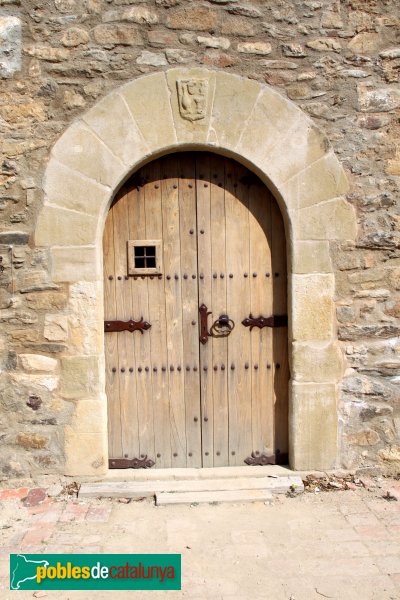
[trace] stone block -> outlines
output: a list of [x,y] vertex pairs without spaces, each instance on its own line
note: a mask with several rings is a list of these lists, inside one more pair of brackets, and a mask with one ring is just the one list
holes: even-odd
[[125,176],[126,168],[123,162],[112,153],[109,149],[84,122],[79,121],[71,125],[59,140],[53,149],[53,157],[60,162],[74,170],[96,181],[101,184],[115,188]]
[[42,60],[56,63],[65,61],[69,59],[70,53],[69,49],[64,48],[60,48],[43,45],[32,45],[24,48],[24,52],[29,56]]
[[[111,193],[110,189],[86,177],[55,160],[52,160],[47,168],[44,183],[44,190],[47,203],[67,209],[84,213],[91,216],[98,216],[102,211],[104,206],[109,200]],[[109,139],[109,145],[111,148],[111,142]],[[87,114],[90,115],[94,109]]]
[[96,433],[107,432],[107,399],[104,395],[101,399],[83,399],[74,403],[74,412],[68,428],[75,433],[79,432],[86,433]]
[[216,77],[215,92],[208,142],[214,145],[232,149],[236,146],[245,125],[244,115],[248,115],[255,103],[260,92],[260,87],[259,83],[248,79],[241,78],[237,78],[235,85],[232,85],[232,76],[221,72],[217,72]]
[[67,297],[65,293],[60,291],[45,290],[41,292],[31,292],[26,294],[25,299],[29,308],[33,310],[38,310],[61,309],[65,308],[67,301]]
[[53,281],[59,282],[94,281],[99,279],[100,275],[99,257],[95,247],[74,247],[64,246],[66,247],[51,248],[50,254],[51,256],[51,272]]
[[34,433],[28,433],[22,432],[17,435],[16,442],[19,445],[28,450],[35,449],[42,449],[47,447],[49,441],[47,437]]
[[175,29],[181,29],[197,31],[209,31],[215,29],[218,23],[218,15],[216,11],[208,7],[198,6],[193,6],[186,8],[188,7],[179,8],[167,16],[165,23],[168,28]]
[[69,319],[69,326],[70,344],[71,352],[83,355],[97,353],[103,356],[104,348],[104,341],[103,322],[104,318],[103,309],[103,291],[101,282],[80,281],[70,285],[70,295],[69,306],[71,313]]
[[291,440],[290,459],[291,468],[297,470],[325,470],[334,469],[337,465],[337,431],[338,425],[337,402],[337,392],[335,384],[297,383],[293,383],[291,390],[291,395],[289,403],[289,436]]
[[327,38],[319,38],[311,41],[306,44],[307,47],[316,50],[320,52],[327,52],[331,51],[340,52],[342,47],[340,42],[334,38]]
[[228,38],[220,37],[202,36],[198,36],[196,39],[199,44],[204,46],[208,48],[213,48],[217,49],[220,48],[226,50],[230,47],[230,41]]
[[396,88],[375,88],[370,84],[363,83],[358,85],[358,96],[359,110],[363,112],[384,112],[391,111],[399,107],[400,107],[400,90]]
[[14,16],[10,16],[0,15],[0,77],[5,78],[10,78],[21,69],[21,20]]
[[[209,129],[212,109],[212,105],[215,89],[215,73],[201,68],[178,68],[169,70],[166,74],[176,134],[179,141],[191,143],[195,142],[200,143],[206,143]],[[204,96],[202,110],[197,114],[191,113],[189,108],[188,113],[182,112],[182,107],[183,93],[186,93],[186,86],[192,81],[197,82],[201,82]],[[191,120],[194,115],[196,118]]]
[[104,12],[102,16],[102,21],[106,23],[115,22],[131,22],[139,24],[155,25],[158,21],[158,16],[156,12],[147,8],[144,6],[132,6],[134,7],[125,8],[121,10],[112,10]]
[[314,342],[310,341],[305,343],[301,342],[293,342],[292,347],[291,370],[292,379],[298,382],[321,383],[335,383],[340,381],[343,375],[343,364],[342,353],[338,345],[328,342]]
[[37,222],[37,226],[35,234],[35,241],[37,246],[45,246],[58,245],[62,246],[71,245],[87,245],[93,243],[96,237],[97,225],[97,220],[93,217],[85,214],[47,205],[42,209]]
[[168,63],[164,54],[152,52],[145,50],[144,49],[136,60],[137,63],[141,65],[146,65],[158,67],[167,65]]
[[[292,208],[300,208],[307,207],[332,198],[335,198],[347,192],[349,185],[343,168],[336,157],[333,152],[324,155],[320,158],[305,166],[304,170],[290,178],[282,187],[282,192],[288,205]],[[307,145],[305,149],[307,153]]]
[[95,395],[99,390],[99,383],[102,379],[99,369],[99,360],[97,356],[75,356],[73,357],[63,357],[61,360],[61,369],[60,394],[63,398],[73,400],[82,398],[86,398],[90,395]]
[[293,341],[311,341],[324,340],[329,341],[333,339],[334,331],[334,305],[333,301],[334,289],[334,278],[333,274],[315,274],[311,275],[293,275],[290,282],[292,303],[292,335]]
[[[170,147],[176,145],[176,135],[173,121],[169,95],[164,73],[156,73],[156,74],[137,79],[120,89],[120,93],[126,101],[136,123],[150,151],[159,152],[161,148]],[[160,114],[164,116],[163,121],[153,117]]]
[[93,31],[93,35],[95,42],[103,46],[123,45],[124,46],[143,46],[143,37],[136,25],[120,24],[105,24],[96,26]]
[[368,55],[375,54],[382,42],[381,34],[373,32],[361,32],[356,35],[350,40],[348,44],[348,48],[355,54]]
[[107,436],[106,432],[96,433],[89,433],[75,432],[68,430],[65,434],[65,440],[64,451],[66,459],[64,473],[67,476],[80,476],[78,475],[88,476],[92,475],[97,476],[106,474],[108,470],[108,451]]
[[294,236],[298,239],[303,240],[355,240],[357,232],[357,226],[355,212],[352,205],[342,198],[335,198],[331,200],[293,212],[292,216]]
[[294,245],[292,255],[292,272],[296,274],[321,273],[329,273],[333,270],[328,241],[312,240],[314,241],[302,241],[300,240]]
[[57,369],[58,361],[55,359],[46,356],[33,354],[19,354],[19,361],[21,366],[25,371],[32,372],[52,372]]
[[170,49],[166,49],[165,53],[167,58],[168,63],[173,64],[186,64],[195,61],[196,57],[196,53],[185,49],[180,48],[176,49],[172,48]]
[[241,53],[257,55],[269,55],[272,51],[272,45],[268,42],[242,42],[237,45],[237,51]]
[[87,44],[91,38],[88,33],[85,29],[78,27],[71,27],[65,31],[62,37],[62,42],[64,46],[69,47],[76,47],[80,45]]
[[[84,122],[88,124],[111,150],[115,156],[118,156],[122,161],[128,165],[132,165],[139,161],[142,157],[148,153],[148,148],[128,107],[125,99],[117,93],[112,93],[99,102],[89,111],[83,117]],[[97,202],[97,212],[99,211],[99,207],[103,205],[103,199]],[[110,194],[108,191],[107,201]]]
[[54,314],[52,315],[50,314],[45,316],[44,331],[44,338],[50,341],[66,341],[68,338],[68,320],[67,316],[63,315]]
[[[264,88],[247,122],[236,149],[239,154],[243,154],[268,173],[275,186],[280,187],[284,182],[325,156],[329,148],[328,141],[322,132],[310,121],[302,116],[297,107],[269,88]],[[297,199],[286,194],[285,200],[290,207],[296,207]]]

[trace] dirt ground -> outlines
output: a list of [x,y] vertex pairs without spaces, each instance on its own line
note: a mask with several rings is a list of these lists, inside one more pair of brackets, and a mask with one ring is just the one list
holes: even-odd
[[[34,591],[9,591],[9,553],[182,553],[182,591],[157,592],[129,591],[123,592],[97,591],[91,592],[49,591],[40,597],[61,600],[128,598],[147,599],[169,598],[200,600],[320,600],[327,598],[342,600],[400,600],[400,501],[395,499],[400,487],[400,481],[386,480],[371,487],[355,486],[351,490],[309,491],[295,497],[277,496],[272,503],[230,504],[157,507],[149,500],[124,503],[117,500],[95,499],[80,500],[71,496],[48,497],[36,506],[26,507],[21,497],[26,495],[26,491],[0,491],[0,540],[2,551],[0,562],[0,600],[13,600],[35,598]],[[387,489],[394,489],[394,496],[387,494]]]

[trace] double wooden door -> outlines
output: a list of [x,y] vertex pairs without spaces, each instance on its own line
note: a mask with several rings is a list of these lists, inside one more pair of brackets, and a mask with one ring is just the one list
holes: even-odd
[[216,155],[198,152],[177,154],[162,158],[145,166],[122,187],[109,211],[104,233],[105,343],[109,431],[110,467],[146,466],[167,467],[208,467],[254,463],[273,462],[272,454],[282,463],[287,452],[287,396],[288,382],[286,309],[286,261],[284,229],[281,214],[273,197],[257,177],[236,162]]

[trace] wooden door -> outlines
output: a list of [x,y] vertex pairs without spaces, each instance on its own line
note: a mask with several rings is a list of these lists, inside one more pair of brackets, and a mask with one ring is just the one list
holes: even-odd
[[[288,379],[286,309],[286,262],[284,229],[279,209],[267,188],[249,171],[233,161],[207,153],[184,153],[159,159],[144,167],[123,186],[110,209],[104,233],[106,391],[108,399],[110,466],[190,467],[236,465],[268,462],[273,454],[279,462],[284,462],[287,451],[287,397]],[[273,328],[274,320],[260,321],[257,317],[280,316]],[[207,318],[206,343],[199,342]]]

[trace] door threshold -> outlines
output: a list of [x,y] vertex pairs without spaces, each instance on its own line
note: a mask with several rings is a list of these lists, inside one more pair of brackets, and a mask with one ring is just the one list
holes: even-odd
[[289,467],[280,465],[267,465],[265,466],[241,466],[202,468],[171,468],[149,469],[109,469],[106,475],[101,478],[102,481],[159,481],[166,480],[221,479],[267,477],[282,477],[297,476],[298,473],[289,469]]

